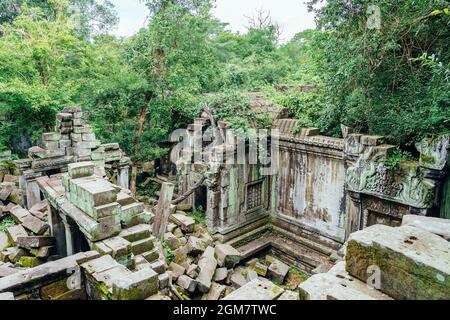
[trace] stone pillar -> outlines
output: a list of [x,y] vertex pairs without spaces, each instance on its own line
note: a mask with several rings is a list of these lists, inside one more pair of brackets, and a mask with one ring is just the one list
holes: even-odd
[[362,207],[361,194],[349,191],[347,191],[347,216],[346,232],[345,239],[347,240],[351,233],[354,233],[362,228],[361,224],[362,214]]
[[60,216],[57,209],[55,208],[49,203],[48,206],[48,222],[50,226],[50,230],[51,234],[56,240],[56,245],[57,255],[63,257],[67,256],[66,242],[65,227],[63,221]]
[[36,180],[36,178],[42,176],[42,173],[35,173],[34,171],[30,170],[25,172],[23,177],[26,181],[25,186],[26,184],[26,188],[27,208],[29,209],[37,203],[41,201],[41,196],[40,189]]
[[129,189],[129,166],[120,166],[118,170],[118,177],[117,182],[118,186],[123,187],[121,188]]
[[175,187],[174,184],[168,183],[163,183],[160,193],[160,196],[156,210],[153,226],[153,235],[158,238],[162,240],[166,229],[169,217],[173,209],[171,203]]

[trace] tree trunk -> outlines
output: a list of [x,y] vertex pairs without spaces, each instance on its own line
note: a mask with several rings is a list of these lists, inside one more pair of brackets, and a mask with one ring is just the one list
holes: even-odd
[[147,95],[145,101],[143,105],[138,119],[135,133],[134,150],[134,160],[132,164],[132,169],[130,185],[130,189],[133,195],[136,195],[137,189],[137,173],[140,162],[138,155],[139,155],[140,149],[141,140],[145,122],[146,116],[148,112],[148,104],[151,100],[153,96]]

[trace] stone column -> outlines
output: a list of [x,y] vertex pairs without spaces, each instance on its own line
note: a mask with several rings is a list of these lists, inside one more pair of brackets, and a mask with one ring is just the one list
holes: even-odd
[[175,187],[174,184],[168,183],[163,183],[160,193],[160,196],[156,210],[153,226],[153,235],[158,238],[162,240],[163,237],[166,230],[167,225],[169,216],[173,210],[171,203]]
[[64,225],[65,232],[66,252],[67,256],[69,256],[73,255],[77,253],[76,250],[75,242],[76,236],[77,226],[72,224],[69,217],[65,216],[64,216],[62,220]]
[[361,224],[362,214],[362,207],[361,194],[349,191],[347,191],[347,214],[346,219],[347,217],[346,232],[345,239],[347,240],[351,233],[354,233],[362,228]]
[[55,208],[49,203],[48,206],[48,222],[50,226],[51,235],[56,238],[56,247],[57,253],[60,257],[64,257],[67,255],[66,242],[65,227],[63,222],[59,214],[57,209]]
[[123,187],[121,188],[129,189],[129,166],[120,166],[118,169],[118,177],[117,182],[118,186]]
[[27,208],[29,209],[37,203],[41,201],[41,196],[40,189],[36,180],[36,178],[42,176],[42,173],[37,173],[32,170],[29,170],[24,172],[24,176],[23,177],[26,181],[26,188]]

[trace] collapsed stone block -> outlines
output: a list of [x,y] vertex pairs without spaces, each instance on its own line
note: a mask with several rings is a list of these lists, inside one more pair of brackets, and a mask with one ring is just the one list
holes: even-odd
[[180,275],[177,280],[177,284],[184,289],[191,293],[194,293],[197,287],[197,281],[193,279],[186,275]]
[[450,246],[449,242],[438,236],[417,228],[408,226],[393,228],[382,225],[375,225],[351,235],[347,246],[346,259],[346,268],[349,273],[364,282],[374,273],[373,268],[379,268],[380,276],[381,291],[396,299],[408,300],[437,299],[450,300],[450,294]]
[[199,274],[197,278],[199,291],[205,293],[209,291],[211,287],[212,279],[214,276],[217,266],[217,261],[214,256],[214,247],[208,247],[203,254],[200,259],[198,263],[199,270]]
[[446,219],[437,218],[420,216],[416,215],[404,215],[403,218],[402,225],[416,227],[440,236],[449,241],[450,241],[450,220]]
[[275,300],[283,294],[284,290],[269,281],[265,281],[260,279],[255,279],[228,295],[222,300],[257,300],[266,301]]
[[187,233],[191,233],[194,231],[195,221],[194,219],[185,215],[181,214],[173,214],[170,216],[170,220],[180,227],[183,232]]
[[242,254],[237,250],[231,246],[227,244],[218,244],[215,248],[215,253],[217,261],[220,267],[225,267],[230,269],[235,267],[240,261],[242,258]]
[[75,179],[92,176],[94,173],[94,167],[95,167],[93,162],[82,162],[78,163],[73,163],[68,165],[68,172],[69,176],[71,179]]
[[112,292],[112,300],[143,300],[157,293],[158,291],[158,274],[151,269],[146,268],[133,273],[127,276],[122,278],[118,278],[113,281]]
[[282,262],[276,259],[274,259],[274,260],[271,264],[268,269],[268,273],[271,278],[276,281],[280,284],[284,283],[284,281],[289,271],[289,266]]

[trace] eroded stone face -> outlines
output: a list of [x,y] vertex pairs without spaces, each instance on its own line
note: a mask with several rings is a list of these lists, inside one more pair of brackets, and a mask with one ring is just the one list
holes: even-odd
[[442,299],[446,300],[450,299],[450,243],[438,236],[417,228],[408,226],[391,228],[380,224],[352,234],[347,245],[346,260],[346,270],[352,275],[365,282],[373,275],[373,268],[379,268],[381,291],[396,299],[407,299],[416,300],[427,299],[438,300]]

